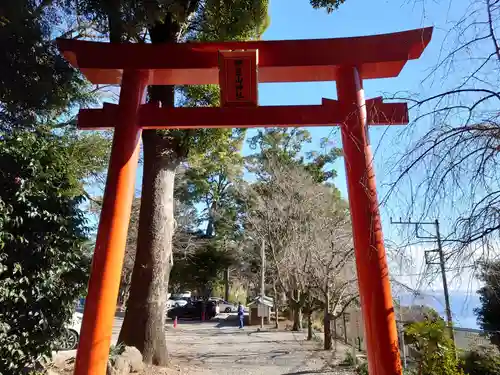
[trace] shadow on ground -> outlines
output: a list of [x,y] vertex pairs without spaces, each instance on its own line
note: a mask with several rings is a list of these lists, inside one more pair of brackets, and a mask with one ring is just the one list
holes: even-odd
[[[283,375],[299,375],[318,374],[332,374],[332,368],[327,368],[329,369],[312,370],[308,370],[295,372],[290,372],[282,374]],[[343,373],[348,374],[352,374],[352,371],[346,372],[348,371],[340,371],[339,373],[339,370],[335,369],[335,374],[339,375]]]
[[238,317],[229,316],[225,319],[220,319],[216,327],[216,328],[231,327],[238,327]]
[[[198,318],[178,318],[178,325],[182,324],[187,325],[185,324],[194,325],[205,324],[209,325],[213,325],[218,322],[218,319],[214,318],[214,319],[202,321]],[[170,324],[173,324],[173,319],[167,318],[166,322]]]

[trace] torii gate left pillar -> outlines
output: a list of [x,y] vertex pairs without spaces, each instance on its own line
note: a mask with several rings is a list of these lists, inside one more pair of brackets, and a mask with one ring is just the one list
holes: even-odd
[[[341,126],[348,186],[359,287],[367,346],[370,375],[401,375],[401,370],[396,327],[374,177],[372,156],[368,139],[367,125],[408,123],[407,106],[401,103],[384,104],[380,98],[365,101],[362,79],[396,77],[408,60],[418,58],[430,40],[433,29],[427,28],[392,34],[354,38],[290,41],[169,44],[162,45],[132,44],[111,44],[59,39],[59,47],[67,59],[94,83],[122,83],[119,106],[107,105],[102,109],[82,110],[79,114],[79,127],[83,129],[115,128],[112,152],[91,275],[75,369],[76,375],[104,375],[108,356],[132,201],[141,129],[176,128],[303,126]],[[338,101],[323,99],[321,105],[297,106],[265,106],[230,104],[231,99],[238,101],[255,92],[241,86],[248,81],[257,88],[257,82],[292,82],[337,80]],[[223,108],[159,108],[152,105],[141,105],[145,84],[214,84],[221,83],[221,89],[234,95]],[[219,51],[259,51],[258,76],[255,62],[243,64],[239,57],[234,63],[251,69],[232,68],[232,77],[219,79]],[[227,52],[228,59],[242,52]],[[257,53],[242,53],[252,59]]]
[[123,73],[117,121],[120,125],[115,129],[98,231],[92,265],[91,274],[84,311],[84,319],[81,330],[77,356],[75,364],[75,374],[105,374],[111,339],[111,334],[115,315],[125,248],[134,193],[140,147],[141,129],[138,125],[139,108],[143,101],[145,89],[149,75],[149,71],[130,70]]

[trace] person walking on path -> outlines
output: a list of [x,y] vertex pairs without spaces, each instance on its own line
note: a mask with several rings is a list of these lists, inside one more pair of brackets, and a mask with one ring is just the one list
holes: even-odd
[[242,329],[244,325],[244,309],[241,303],[242,302],[239,302],[237,312],[239,320],[239,328]]

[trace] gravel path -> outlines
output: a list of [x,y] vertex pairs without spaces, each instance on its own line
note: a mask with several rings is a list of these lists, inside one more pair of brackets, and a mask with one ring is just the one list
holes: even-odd
[[[167,343],[172,363],[169,368],[148,367],[139,375],[280,375],[335,374],[354,375],[354,371],[336,366],[345,356],[345,352],[349,348],[337,342],[337,355],[321,350],[322,343],[315,341],[306,341],[304,333],[270,331],[266,332],[257,332],[255,327],[246,327],[242,330],[237,328],[237,322],[232,320],[227,314],[221,314],[221,321],[202,322],[179,322],[178,328],[173,328],[171,320],[167,322]],[[69,367],[65,370],[53,373],[67,375],[72,374],[72,364],[68,366],[64,365],[65,360],[75,356],[76,351],[58,352],[53,360],[62,368]],[[123,320],[117,317],[113,329],[113,343],[116,340]]]
[[321,351],[319,342],[311,341],[306,341],[304,333],[284,332],[257,332],[254,327],[247,327],[242,330],[235,327],[235,322],[227,321],[219,322],[180,322],[176,329],[169,326],[167,335],[168,345],[173,363],[180,367],[179,373],[193,375],[224,375],[228,374],[249,375],[259,374],[270,375],[334,374],[353,374],[353,372],[335,366],[344,356],[346,347],[339,344],[336,358],[333,353]]

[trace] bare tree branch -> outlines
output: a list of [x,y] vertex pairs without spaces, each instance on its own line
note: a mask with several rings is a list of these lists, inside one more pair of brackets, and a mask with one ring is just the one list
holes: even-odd
[[422,99],[415,95],[403,99],[412,103],[411,110],[416,113],[415,121],[401,133],[398,143],[407,135],[410,146],[396,157],[391,173],[394,177],[388,187],[388,193],[384,200],[398,196],[410,196],[410,205],[402,210],[405,216],[425,219],[441,217],[442,222],[447,218],[446,236],[448,267],[453,270],[468,266],[479,259],[490,256],[493,249],[498,247],[500,223],[500,177],[499,173],[500,129],[500,94],[499,88],[500,55],[497,32],[500,22],[500,8],[497,0],[475,0],[465,5],[463,16],[450,27],[443,42],[441,58],[423,82],[432,93]]

